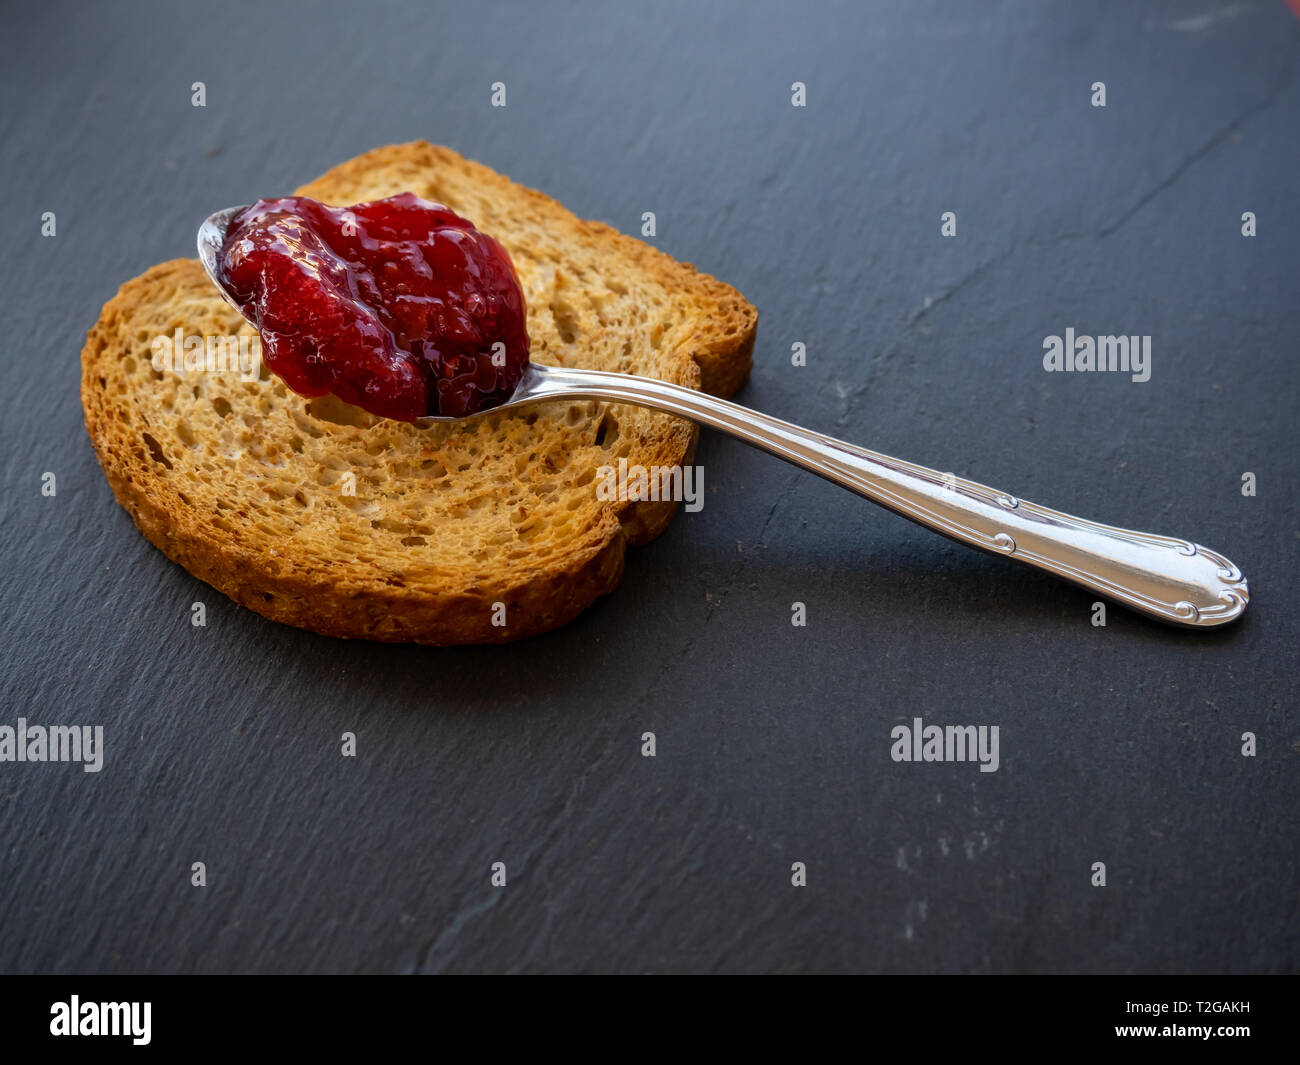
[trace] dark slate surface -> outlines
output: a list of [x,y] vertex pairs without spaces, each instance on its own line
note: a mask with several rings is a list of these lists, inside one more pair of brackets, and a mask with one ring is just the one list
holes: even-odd
[[[1297,969],[1300,730],[1296,725],[1296,433],[1300,23],[1280,4],[1003,4],[574,6],[404,5],[32,5],[9,13],[0,43],[4,274],[3,723],[102,723],[109,748],[99,775],[67,765],[0,764],[0,968],[6,971],[1269,971]],[[235,606],[149,547],[113,500],[81,428],[77,363],[85,331],[120,283],[159,260],[192,253],[195,226],[210,209],[282,192],[363,149],[418,137],[446,143],[629,233],[654,209],[661,247],[737,285],[763,313],[748,405],[1101,520],[1194,538],[1227,553],[1248,572],[1255,600],[1244,622],[1217,635],[1176,632],[1112,608],[1107,628],[1090,625],[1092,595],[946,541],[731,440],[706,436],[707,506],[631,557],[622,589],[565,629],[509,648],[442,650],[338,642],[272,624]],[[1043,373],[1042,338],[1065,329],[1153,335],[1153,379]],[[892,762],[889,729],[910,719],[1000,726],[1002,768]],[[494,80],[507,82],[508,108],[488,106]],[[944,210],[958,212],[958,237],[939,237]],[[808,107],[790,107],[791,82],[807,82]],[[808,367],[790,367],[792,342],[808,344]],[[193,601],[207,602],[208,627],[190,627]],[[57,212],[57,237],[41,238],[41,212]],[[790,626],[794,600],[808,604],[808,628]],[[1258,237],[1240,235],[1242,211],[1257,212]],[[1092,82],[1106,82],[1108,107],[1089,106]],[[344,731],[357,733],[358,758],[339,756]],[[190,886],[192,862],[206,862],[208,887]],[[492,862],[507,863],[508,886],[489,885]],[[644,731],[657,733],[658,757],[640,757]],[[44,471],[58,474],[56,498],[39,494]],[[794,861],[807,863],[808,887],[790,885]],[[1244,731],[1258,734],[1258,756],[1241,756]],[[196,80],[207,83],[207,108],[189,103]],[[1242,472],[1257,474],[1258,496],[1241,495]],[[1107,863],[1107,887],[1090,886],[1095,861]]]

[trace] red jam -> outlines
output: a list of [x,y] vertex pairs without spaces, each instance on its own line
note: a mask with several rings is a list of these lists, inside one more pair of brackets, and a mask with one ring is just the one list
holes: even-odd
[[232,218],[218,262],[222,283],[263,337],[263,360],[293,391],[309,397],[329,393],[379,416],[409,421],[429,415],[461,416],[496,406],[511,397],[529,361],[524,296],[507,251],[496,241],[442,205],[405,193],[348,208],[332,208],[302,196],[259,201]]

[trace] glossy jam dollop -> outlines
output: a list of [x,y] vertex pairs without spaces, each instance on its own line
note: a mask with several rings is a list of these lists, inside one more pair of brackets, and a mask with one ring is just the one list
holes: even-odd
[[304,196],[259,200],[232,218],[218,261],[221,281],[262,335],[264,361],[293,391],[309,397],[331,394],[382,417],[411,420],[430,415],[462,416],[498,405],[511,397],[528,363],[525,299],[507,251],[495,240],[443,205],[407,193],[346,208],[332,208]]

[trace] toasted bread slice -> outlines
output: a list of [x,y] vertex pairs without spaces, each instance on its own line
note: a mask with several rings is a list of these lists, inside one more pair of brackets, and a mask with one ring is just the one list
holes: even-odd
[[[594,402],[556,402],[428,429],[376,418],[332,398],[305,400],[266,374],[154,369],[152,344],[160,337],[253,335],[253,329],[219,297],[196,260],[173,260],[126,283],[102,311],[82,350],[82,399],[88,433],[114,494],[149,540],[196,576],[267,618],[334,636],[443,645],[508,641],[560,626],[616,587],[623,571],[625,547],[660,535],[676,511],[673,502],[603,502],[596,497],[596,470],[621,458],[646,467],[689,464],[698,434],[693,423],[649,410]],[[728,395],[744,382],[750,366],[758,314],[733,288],[605,225],[579,219],[555,201],[445,148],[419,142],[380,148],[341,165],[297,192],[340,206],[409,191],[446,204],[507,246],[526,295],[533,359],[539,363],[631,372]]]

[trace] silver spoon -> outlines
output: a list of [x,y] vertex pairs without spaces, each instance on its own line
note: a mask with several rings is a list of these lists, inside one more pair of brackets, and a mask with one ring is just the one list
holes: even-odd
[[[1099,524],[1035,504],[981,484],[852,445],[689,388],[641,376],[529,364],[512,399],[483,414],[550,400],[596,399],[653,408],[709,425],[832,481],[915,522],[965,544],[1036,567],[1162,621],[1183,627],[1210,628],[1228,624],[1242,615],[1249,602],[1248,584],[1237,566],[1218,553],[1184,540]],[[217,260],[229,221],[242,207],[233,207],[210,216],[198,230],[198,251],[206,272],[226,300],[238,308],[218,279]],[[450,417],[427,417],[415,424],[464,420]]]

